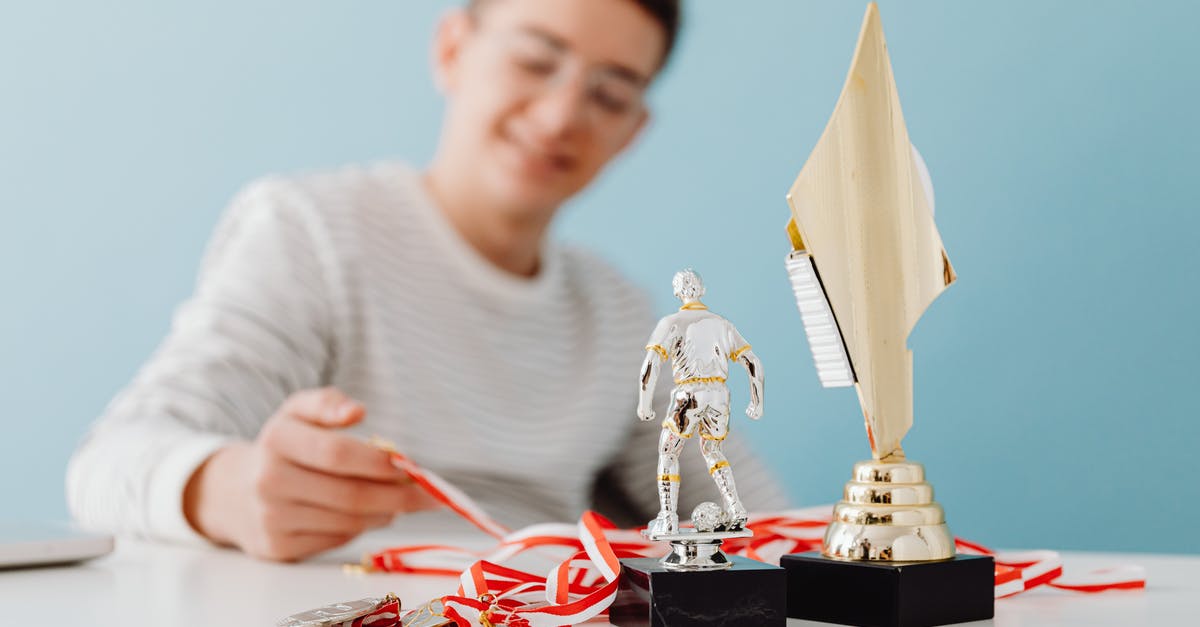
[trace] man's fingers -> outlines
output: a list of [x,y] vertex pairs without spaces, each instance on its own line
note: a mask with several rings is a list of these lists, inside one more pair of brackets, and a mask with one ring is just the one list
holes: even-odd
[[366,525],[366,529],[372,529],[386,527],[392,524],[395,518],[395,514],[388,513],[390,514],[384,514],[364,516],[363,519]]
[[325,427],[345,427],[360,421],[365,414],[365,408],[336,388],[328,387],[324,388],[303,390],[292,394],[282,405],[281,412],[311,423]]
[[326,474],[279,459],[262,471],[259,480],[259,494],[264,499],[287,500],[354,515],[390,514],[409,510],[409,503],[416,499],[414,490],[421,491],[415,484],[392,481],[379,481]]
[[341,535],[357,535],[369,529],[385,526],[394,519],[391,513],[356,515],[333,510],[318,506],[299,503],[275,503],[264,511],[262,524],[273,533],[289,535],[306,534]]
[[406,511],[413,512],[440,508],[444,505],[417,484],[413,483],[402,487],[407,493]]
[[407,474],[391,463],[390,454],[344,433],[336,432],[284,414],[268,422],[260,436],[266,448],[275,454],[298,465],[328,474],[385,481],[395,481],[407,478]]
[[251,554],[261,558],[278,561],[295,561],[345,544],[354,538],[356,534],[341,534],[299,533],[282,535],[272,538],[260,545],[251,546],[246,549]]

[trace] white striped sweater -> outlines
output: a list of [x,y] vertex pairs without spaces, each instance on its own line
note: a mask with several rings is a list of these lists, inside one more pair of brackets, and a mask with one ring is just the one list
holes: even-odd
[[[254,183],[236,197],[210,242],[193,296],[176,311],[171,331],[131,383],[115,398],[71,459],[67,480],[68,503],[75,518],[90,528],[182,541],[200,539],[182,515],[181,496],[189,476],[216,448],[237,439],[252,439],[288,394],[307,388],[334,385],[367,406],[368,416],[354,431],[387,437],[420,464],[446,477],[507,525],[572,520],[590,506],[629,524],[657,512],[655,482],[659,425],[635,419],[636,380],[646,338],[655,323],[646,297],[609,266],[581,249],[546,243],[537,277],[522,279],[496,268],[465,242],[428,197],[415,170],[395,162],[288,178],[272,177]],[[751,511],[784,507],[779,486],[736,436],[726,443],[743,499]],[[680,512],[717,495],[697,451],[685,450]],[[665,394],[655,403],[660,416],[665,410]]]

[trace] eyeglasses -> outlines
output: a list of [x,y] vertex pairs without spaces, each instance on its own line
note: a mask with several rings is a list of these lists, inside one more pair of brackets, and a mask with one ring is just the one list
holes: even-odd
[[582,86],[584,110],[592,123],[615,124],[635,120],[645,107],[645,93],[647,80],[632,70],[615,64],[592,64],[570,51],[566,43],[551,35],[535,29],[520,29],[513,31],[487,32],[498,53],[497,57],[513,84],[531,94],[540,94],[566,83],[578,81]]

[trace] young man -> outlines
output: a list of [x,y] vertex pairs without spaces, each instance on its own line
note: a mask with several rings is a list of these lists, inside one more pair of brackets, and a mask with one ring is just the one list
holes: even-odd
[[[546,231],[558,208],[586,185],[637,136],[649,117],[642,94],[668,56],[678,24],[678,0],[477,0],[444,18],[436,35],[433,70],[448,103],[438,152],[423,174],[397,163],[256,182],[236,198],[210,244],[194,296],[177,312],[171,333],[131,384],[115,399],[70,463],[67,496],[75,516],[91,526],[170,539],[206,538],[267,559],[292,560],[342,544],[367,529],[388,524],[395,514],[431,507],[429,500],[361,436],[376,432],[474,497],[499,519],[513,525],[574,518],[597,497],[643,515],[656,509],[654,486],[657,429],[634,420],[634,380],[653,313],[635,288],[592,255],[547,241]],[[781,507],[778,489],[753,460],[738,460],[750,509]],[[704,477],[700,466],[684,471]]]

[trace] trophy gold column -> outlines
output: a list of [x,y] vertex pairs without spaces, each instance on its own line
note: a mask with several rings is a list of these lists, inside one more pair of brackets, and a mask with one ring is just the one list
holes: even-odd
[[792,214],[786,228],[793,247],[786,264],[821,382],[824,387],[855,386],[873,459],[857,463],[825,535],[822,556],[785,556],[783,565],[789,568],[790,616],[855,624],[941,624],[992,616],[992,562],[972,557],[956,557],[954,540],[921,464],[908,460],[900,443],[913,423],[913,373],[907,337],[926,308],[957,279],[934,222],[932,189],[925,167],[908,136],[876,4],[867,7],[850,70],[832,117],[787,195]]

